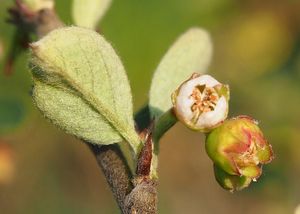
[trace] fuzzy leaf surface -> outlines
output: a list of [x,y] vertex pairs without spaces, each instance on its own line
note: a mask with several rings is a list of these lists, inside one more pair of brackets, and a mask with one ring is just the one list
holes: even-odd
[[67,132],[87,141],[97,144],[109,144],[119,142],[125,139],[136,150],[139,144],[139,138],[135,131],[134,127],[131,92],[128,80],[123,66],[119,58],[109,43],[101,36],[92,30],[76,27],[67,27],[53,31],[38,42],[31,44],[32,51],[31,68],[34,82],[33,97],[37,106],[45,116],[58,126]]

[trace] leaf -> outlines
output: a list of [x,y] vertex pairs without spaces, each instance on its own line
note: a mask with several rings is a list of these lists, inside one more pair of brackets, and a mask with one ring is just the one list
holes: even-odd
[[131,93],[129,83],[124,68],[119,58],[109,43],[101,36],[92,30],[76,27],[67,27],[53,31],[38,42],[31,44],[32,52],[31,68],[34,82],[33,97],[38,108],[41,110],[45,117],[49,118],[53,123],[67,132],[85,140],[97,144],[109,144],[121,141],[123,137],[136,151],[140,143],[139,138],[135,131],[133,118],[132,101]]
[[73,19],[76,25],[79,26],[94,29],[96,28],[98,23],[104,15],[110,5],[112,0],[73,0],[72,13]]
[[43,9],[53,9],[54,7],[54,0],[22,0],[22,4],[23,2],[31,11],[36,12]]
[[212,52],[212,45],[209,34],[205,30],[198,28],[192,28],[182,35],[181,35],[164,56],[155,72],[153,77],[150,91],[149,100],[151,115],[157,118],[172,107],[171,95],[180,85],[184,81],[190,77],[193,72],[201,73],[205,73],[211,60]]

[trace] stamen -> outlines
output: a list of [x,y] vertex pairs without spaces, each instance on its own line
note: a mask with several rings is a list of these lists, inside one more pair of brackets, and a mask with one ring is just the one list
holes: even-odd
[[214,110],[219,97],[217,93],[214,88],[210,88],[205,86],[206,85],[197,85],[190,96],[194,100],[194,104],[191,106],[191,110],[195,113],[196,120],[198,119],[201,114],[205,112],[209,112]]

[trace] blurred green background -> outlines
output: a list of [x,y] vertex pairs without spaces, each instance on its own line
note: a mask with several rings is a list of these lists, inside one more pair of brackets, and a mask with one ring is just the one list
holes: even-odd
[[[265,166],[263,174],[259,180],[244,191],[232,194],[221,189],[214,179],[212,164],[205,153],[202,135],[188,130],[179,124],[166,134],[161,143],[160,163],[159,208],[161,213],[208,213],[281,214],[294,213],[300,202],[300,80],[300,0],[243,0],[150,0],[114,0],[110,9],[100,24],[102,33],[113,45],[121,57],[128,73],[134,96],[134,104],[136,111],[146,102],[152,74],[164,53],[177,36],[192,26],[200,26],[206,28],[212,35],[214,46],[214,55],[210,71],[220,81],[231,85],[231,116],[246,114],[257,119],[274,149],[276,157],[272,163]],[[117,207],[93,156],[86,146],[76,139],[61,132],[47,122],[34,107],[30,96],[31,82],[27,66],[28,53],[24,52],[16,61],[13,75],[6,75],[2,72],[5,57],[12,43],[11,39],[15,28],[5,22],[7,8],[13,4],[13,0],[0,0],[0,183],[0,214],[49,213],[118,213]],[[68,24],[72,24],[70,13],[71,0],[57,1],[56,8],[62,19]]]

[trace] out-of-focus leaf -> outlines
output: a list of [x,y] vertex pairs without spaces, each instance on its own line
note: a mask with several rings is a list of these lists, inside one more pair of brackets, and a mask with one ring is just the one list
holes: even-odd
[[94,29],[96,28],[98,23],[104,15],[110,5],[112,0],[73,0],[72,13],[73,19],[76,25],[79,26]]
[[211,60],[212,52],[212,43],[209,34],[205,30],[198,28],[192,28],[178,38],[178,39],[170,48],[161,61],[153,76],[150,92],[150,96],[149,100],[151,115],[157,117],[158,117],[164,112],[168,110],[172,107],[171,96],[172,92],[174,92],[182,82],[190,77],[193,72],[201,73],[205,73]]
[[101,36],[92,30],[76,27],[67,27],[56,30],[52,32],[41,40],[32,44],[32,71],[34,79],[34,85],[33,96],[36,104],[43,114],[55,124],[67,132],[85,140],[97,144],[109,144],[119,142],[124,138],[136,150],[140,141],[135,131],[133,119],[132,100],[129,83],[123,66],[119,58],[109,43]]
[[54,0],[22,0],[22,4],[23,3],[32,11],[38,11],[44,9],[53,9],[54,5]]

